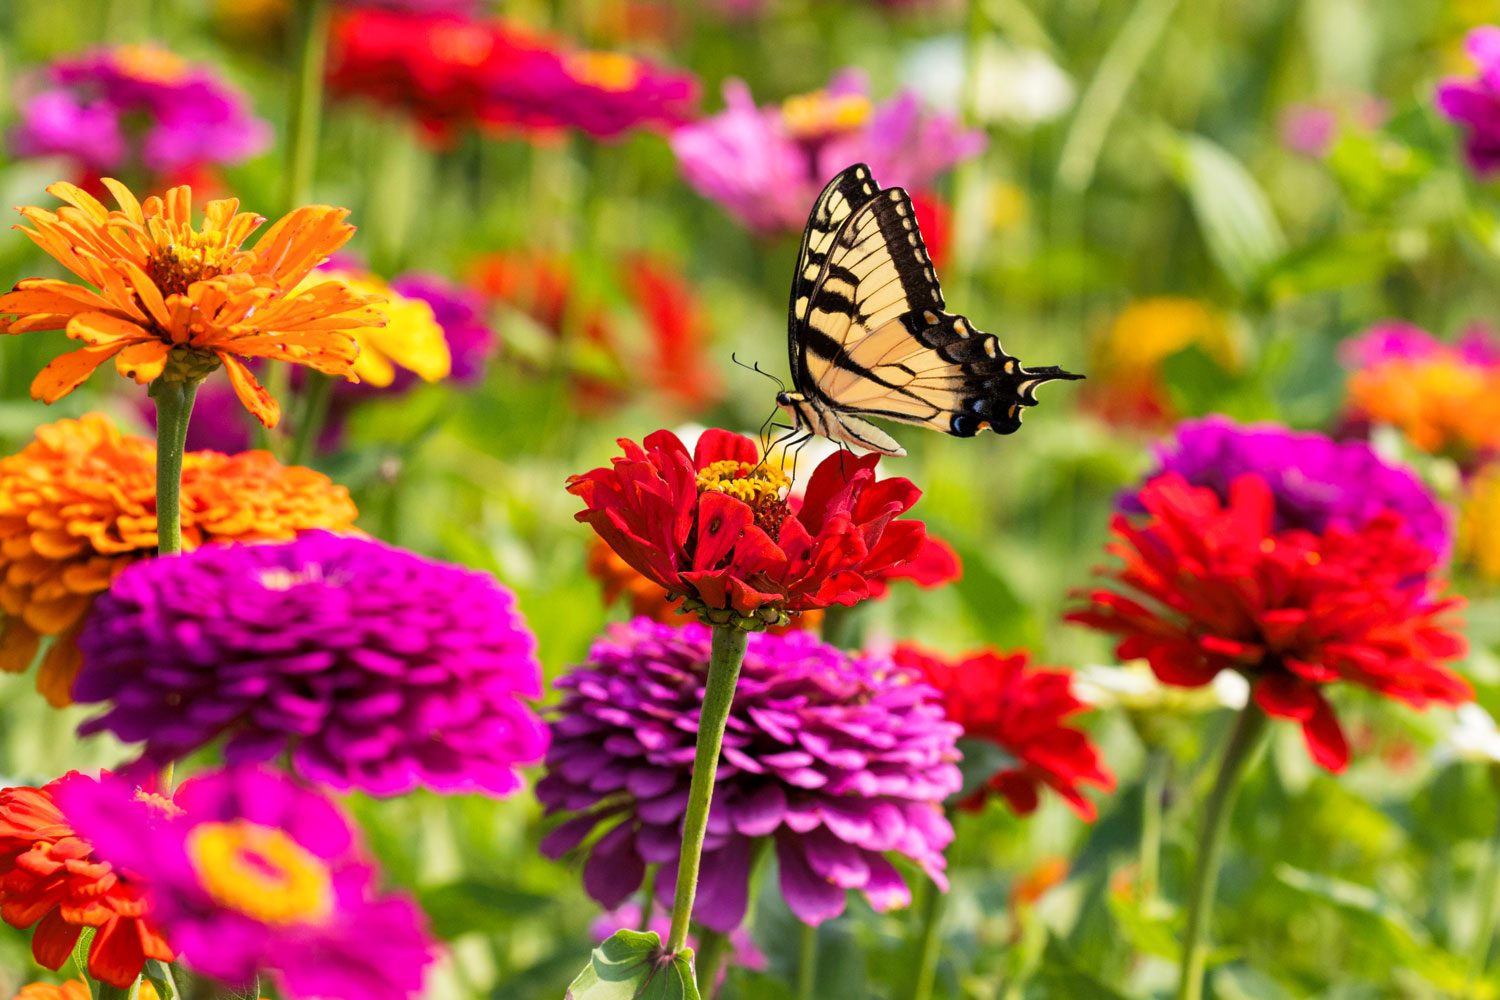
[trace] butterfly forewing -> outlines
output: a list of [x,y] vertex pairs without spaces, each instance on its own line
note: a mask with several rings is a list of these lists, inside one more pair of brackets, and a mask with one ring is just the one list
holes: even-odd
[[822,275],[835,239],[846,221],[862,206],[874,198],[879,189],[866,165],[857,163],[841,172],[828,183],[814,205],[803,238],[792,283],[789,307],[789,327],[792,332],[790,358],[794,380],[798,374],[800,361],[796,332],[806,321],[813,291]]

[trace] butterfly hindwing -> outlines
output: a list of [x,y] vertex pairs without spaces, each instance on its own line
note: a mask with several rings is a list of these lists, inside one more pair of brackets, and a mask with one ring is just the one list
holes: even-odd
[[[792,339],[793,370],[798,391],[829,411],[852,416],[875,416],[924,426],[965,438],[985,429],[1010,434],[1020,427],[1022,407],[1036,404],[1035,389],[1045,381],[1080,377],[1053,366],[1028,369],[1002,349],[997,338],[975,328],[965,317],[944,311],[945,301],[906,191],[875,188],[875,193],[849,212],[831,239],[824,230],[804,236],[804,266],[794,284]],[[848,170],[828,186],[813,212],[813,222],[830,223],[849,201]],[[804,283],[818,261],[817,276],[809,290]],[[859,172],[860,192],[868,171]]]

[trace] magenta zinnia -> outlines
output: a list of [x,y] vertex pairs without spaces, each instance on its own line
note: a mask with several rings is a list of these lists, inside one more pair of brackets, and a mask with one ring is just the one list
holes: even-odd
[[[814,925],[842,913],[848,890],[861,890],[877,910],[908,905],[911,893],[888,856],[904,856],[945,889],[943,850],[954,836],[940,803],[959,789],[957,726],[945,721],[930,689],[884,657],[851,657],[804,633],[781,635],[751,633],[718,768],[694,918],[713,930],[732,931],[744,917],[755,842],[768,838],[774,844],[782,893],[797,918]],[[613,629],[592,648],[588,662],[557,682],[566,693],[553,723],[553,744],[537,794],[549,813],[570,816],[543,841],[543,853],[559,858],[587,843],[583,885],[602,906],[616,908],[640,887],[648,864],[658,864],[658,898],[670,902],[710,652],[710,630],[694,623],[676,628],[640,619]]]
[[521,784],[515,769],[542,757],[547,731],[525,702],[542,694],[535,642],[509,593],[484,574],[431,561],[375,541],[314,532],[286,544],[211,547],[137,564],[119,575],[78,638],[86,660],[74,690],[75,701],[107,706],[82,732],[110,731],[126,742],[142,742],[143,759],[159,767],[224,737],[230,763],[267,761],[285,754],[299,775],[337,787],[393,796],[422,786],[441,792],[510,793]]

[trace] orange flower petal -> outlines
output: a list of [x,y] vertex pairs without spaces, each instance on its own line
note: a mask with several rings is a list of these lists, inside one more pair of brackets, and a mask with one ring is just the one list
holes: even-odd
[[83,341],[94,346],[119,345],[155,338],[151,332],[126,319],[105,313],[91,312],[74,316],[67,324],[67,334],[70,338]]
[[65,396],[89,377],[99,365],[110,359],[124,347],[124,342],[103,346],[89,346],[61,355],[43,368],[34,379],[31,386],[32,399],[52,403]]
[[8,618],[0,632],[0,670],[11,673],[20,673],[28,669],[35,658],[40,645],[40,635],[18,618]]
[[80,627],[76,626],[64,634],[57,636],[43,658],[36,679],[36,688],[53,708],[62,708],[72,704],[71,691],[82,664],[82,654],[75,641]]
[[22,612],[23,622],[44,635],[55,635],[63,632],[78,622],[92,604],[92,596],[71,594],[56,600],[42,602],[32,601]]
[[164,342],[153,340],[133,344],[121,351],[115,360],[117,370],[120,374],[141,384],[150,383],[162,374],[171,349]]
[[267,428],[275,427],[279,421],[280,415],[279,404],[257,380],[245,365],[230,355],[220,352],[219,355],[234,391],[241,402]]

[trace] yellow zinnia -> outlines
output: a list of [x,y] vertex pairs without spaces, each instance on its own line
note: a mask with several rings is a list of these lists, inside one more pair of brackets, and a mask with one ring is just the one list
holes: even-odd
[[325,281],[341,284],[376,301],[374,308],[385,319],[383,325],[352,331],[360,351],[353,364],[353,372],[361,382],[379,388],[392,385],[398,367],[410,371],[425,381],[434,382],[447,377],[451,368],[451,356],[445,335],[429,304],[421,299],[405,297],[395,292],[381,279],[373,274],[323,268],[308,278],[303,286],[309,288]]

